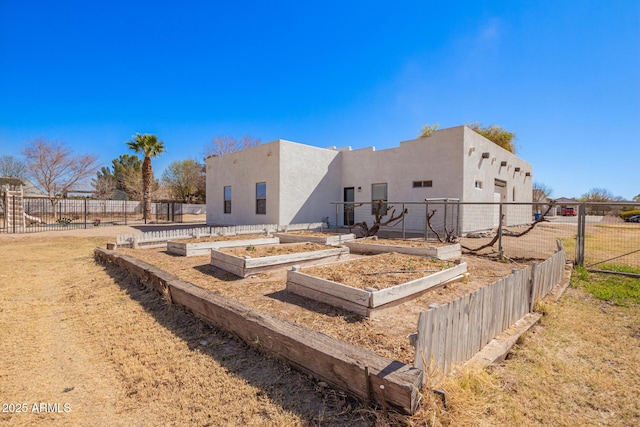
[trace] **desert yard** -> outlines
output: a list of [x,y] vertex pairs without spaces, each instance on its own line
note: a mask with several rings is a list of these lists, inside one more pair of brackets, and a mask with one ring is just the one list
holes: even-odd
[[[1,423],[11,425],[397,425],[632,425],[640,422],[640,405],[634,391],[640,377],[640,311],[636,305],[621,307],[600,301],[578,288],[571,288],[558,303],[545,304],[543,321],[521,340],[508,362],[484,371],[463,371],[432,386],[446,391],[447,407],[428,390],[424,392],[422,408],[411,418],[374,410],[276,360],[268,358],[233,337],[212,328],[165,301],[120,272],[94,263],[93,249],[114,240],[115,234],[136,231],[125,227],[103,228],[22,235],[0,235],[0,383]],[[443,301],[509,273],[514,265],[465,256],[471,278],[424,295],[379,319],[365,319],[325,305],[312,303],[283,290],[283,272],[264,273],[240,280],[209,265],[207,257],[176,257],[161,249],[125,250],[194,283],[268,312],[284,314],[297,322],[373,350],[387,357],[411,363],[414,355],[406,335],[415,331],[416,314],[431,302]]]

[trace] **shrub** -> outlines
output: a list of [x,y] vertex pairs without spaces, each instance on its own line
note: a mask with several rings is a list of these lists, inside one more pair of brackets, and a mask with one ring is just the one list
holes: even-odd
[[620,213],[620,217],[624,220],[626,220],[630,217],[636,215],[640,215],[640,209],[636,209],[634,210],[624,211]]

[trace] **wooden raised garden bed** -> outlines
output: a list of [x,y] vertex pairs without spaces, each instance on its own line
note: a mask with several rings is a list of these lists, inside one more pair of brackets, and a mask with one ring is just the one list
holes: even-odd
[[174,254],[184,256],[209,255],[211,253],[211,249],[216,249],[241,246],[253,246],[279,244],[280,240],[276,237],[266,237],[264,238],[260,238],[240,240],[225,240],[189,243],[172,241],[167,242],[167,252]]
[[342,245],[346,242],[355,240],[356,238],[355,234],[329,234],[317,232],[318,233],[302,232],[287,232],[285,233],[274,233],[274,236],[280,238],[280,242],[285,243],[310,242],[318,243],[331,246],[337,246]]
[[[253,274],[265,272],[284,267],[288,267],[294,265],[303,265],[314,264],[320,262],[334,261],[343,259],[349,255],[349,249],[345,247],[335,247],[330,249],[318,250],[313,250],[306,252],[298,252],[278,255],[254,257],[248,256],[238,256],[215,249],[211,249],[211,260],[210,264],[241,277],[247,277]],[[281,245],[285,247],[288,245]]]
[[437,272],[431,273],[422,277],[392,286],[380,289],[367,288],[362,289],[327,279],[304,273],[304,270],[296,266],[287,272],[287,284],[286,289],[290,292],[321,302],[339,307],[365,317],[375,317],[387,309],[417,297],[430,289],[449,282],[463,278],[467,273],[467,263],[461,263]]
[[462,255],[460,244],[453,244],[442,246],[425,246],[421,245],[413,246],[402,244],[389,244],[389,240],[384,243],[376,243],[376,240],[369,240],[360,239],[353,241],[345,242],[345,244],[353,253],[370,254],[393,252],[411,255],[434,257],[443,260],[458,258]]

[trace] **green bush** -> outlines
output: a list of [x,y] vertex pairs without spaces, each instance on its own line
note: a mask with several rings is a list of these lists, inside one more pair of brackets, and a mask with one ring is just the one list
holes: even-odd
[[632,210],[626,211],[620,213],[620,217],[624,220],[626,220],[630,217],[636,215],[640,215],[640,209],[636,209]]

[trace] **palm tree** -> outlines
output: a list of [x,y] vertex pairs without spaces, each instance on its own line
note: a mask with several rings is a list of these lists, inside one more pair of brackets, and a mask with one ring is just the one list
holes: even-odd
[[151,157],[155,157],[161,154],[165,151],[164,143],[158,140],[157,136],[149,134],[142,135],[138,132],[131,141],[127,141],[128,147],[134,151],[144,155],[142,169],[143,191],[143,196],[144,216],[145,222],[151,215],[151,191],[153,180],[153,172],[152,168]]

